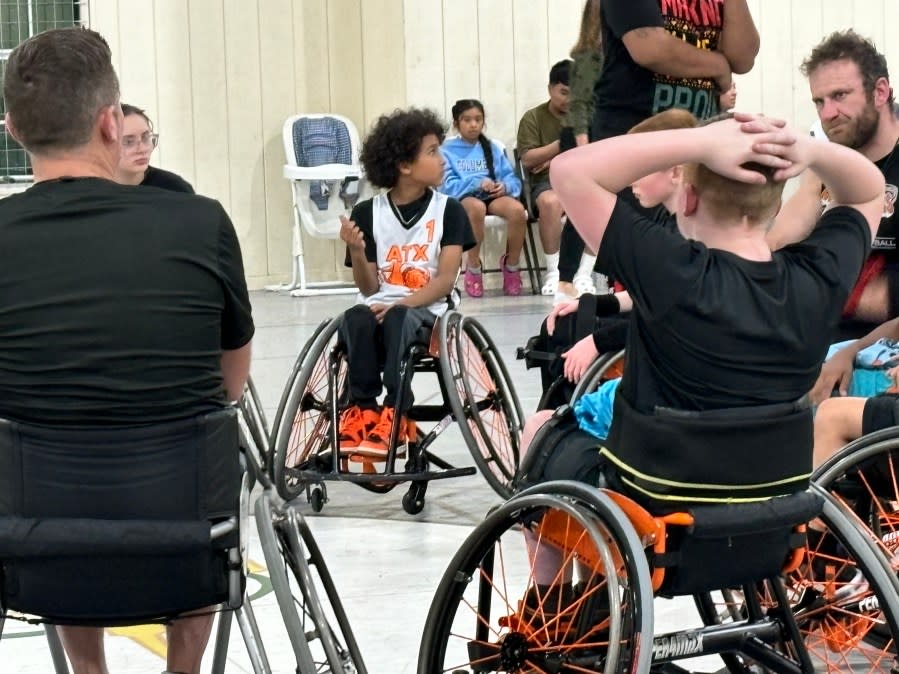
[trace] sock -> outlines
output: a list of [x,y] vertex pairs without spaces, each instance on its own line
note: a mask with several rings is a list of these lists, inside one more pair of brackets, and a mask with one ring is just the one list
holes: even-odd
[[510,271],[511,272],[517,272],[519,269],[519,265],[512,265],[507,263],[505,266],[506,270]]
[[576,275],[581,275],[588,276],[593,272],[597,257],[584,252],[582,255]]
[[546,253],[545,256],[546,268],[546,272],[549,273],[558,272],[560,253],[556,253],[552,254]]
[[474,274],[480,274],[482,273],[482,269],[480,265],[476,267],[468,265],[470,266],[467,267],[467,271],[470,272]]

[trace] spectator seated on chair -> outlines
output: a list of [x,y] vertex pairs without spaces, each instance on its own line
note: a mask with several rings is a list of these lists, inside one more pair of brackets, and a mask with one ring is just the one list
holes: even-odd
[[[433,190],[443,182],[444,162],[440,149],[444,126],[433,112],[413,108],[380,117],[363,143],[360,159],[371,183],[388,191],[356,205],[349,220],[342,216],[340,236],[347,246],[346,265],[351,267],[359,293],[356,305],[343,314],[338,334],[347,351],[349,395],[349,405],[341,415],[339,434],[340,451],[353,456],[380,459],[387,457],[389,437],[395,414],[400,414],[398,440],[404,442],[415,435],[415,426],[405,416],[413,401],[412,391],[404,391],[405,410],[394,409],[400,380],[399,364],[408,347],[447,310],[447,298],[454,286],[463,252],[476,245],[468,219],[459,201]],[[377,400],[382,391],[381,368],[386,396],[380,409]]]
[[147,186],[181,192],[194,193],[192,186],[180,176],[172,172],[150,166],[150,158],[159,141],[159,134],[154,131],[152,122],[144,110],[130,104],[122,104],[122,111],[124,116],[122,142],[122,153],[116,174],[117,181],[123,184]]
[[523,166],[530,173],[531,197],[538,216],[541,242],[546,260],[545,282],[541,292],[545,295],[554,295],[558,285],[559,249],[564,211],[558,198],[549,181],[549,163],[560,151],[560,137],[563,121],[569,106],[569,76],[570,60],[563,60],[553,65],[549,74],[549,100],[525,112],[518,125],[517,146]]
[[[2,83],[8,132],[29,152],[35,185],[0,202],[0,305],[0,418],[56,431],[88,427],[109,431],[137,426],[154,427],[220,410],[240,396],[249,371],[250,343],[254,330],[238,239],[231,221],[218,201],[168,190],[135,189],[115,182],[122,144],[123,121],[118,82],[107,43],[94,31],[77,28],[45,31],[21,43],[10,54]],[[177,620],[168,626],[168,670],[197,674],[213,620],[211,614]],[[76,674],[106,672],[100,627],[60,627],[60,634]],[[117,452],[129,466],[127,445]]]
[[[599,354],[619,351],[625,347],[627,337],[628,313],[633,305],[627,291],[623,289],[613,294],[597,296],[587,294],[578,299],[557,303],[543,323],[537,343],[540,351],[560,353],[561,362],[545,361],[542,369],[542,383],[544,395],[561,374],[572,384],[576,384]],[[634,194],[643,208],[652,213],[652,221],[672,232],[677,232],[676,212],[680,201],[683,166],[678,165],[637,179],[631,185]],[[679,109],[671,109],[644,120],[629,130],[628,134],[696,127],[696,120],[690,113]],[[571,386],[561,386],[553,395],[547,407],[555,408],[570,399]],[[584,316],[585,309],[589,317]]]
[[[609,436],[590,452],[579,449],[573,457],[549,455],[530,480],[574,479],[597,484],[610,482],[651,510],[688,503],[732,499],[729,485],[741,485],[772,496],[804,489],[810,468],[811,413],[800,403],[815,380],[835,322],[862,265],[881,212],[883,179],[876,167],[852,150],[816,141],[761,116],[740,115],[698,127],[619,136],[568,151],[552,162],[552,180],[588,247],[598,250],[600,267],[626,284],[633,302],[624,373],[616,394]],[[779,207],[784,181],[810,165],[827,183],[834,201],[817,227],[803,243],[772,254],[764,236]],[[640,176],[685,163],[682,207],[676,213],[680,234],[661,227],[639,214],[615,195]],[[745,426],[747,436],[766,435],[768,411],[791,431],[810,441],[792,444],[755,442],[717,461],[717,452],[729,450],[707,436],[704,442],[682,429],[700,423],[710,430]],[[536,559],[535,583],[548,586],[559,575],[559,559]]]
[[485,114],[482,102],[472,99],[461,99],[452,107],[453,127],[459,132],[459,136],[445,140],[441,148],[446,163],[443,183],[439,188],[441,192],[460,201],[468,216],[477,244],[467,252],[464,285],[466,293],[471,297],[481,297],[483,293],[483,282],[480,252],[484,234],[484,218],[489,214],[501,216],[508,224],[506,252],[501,256],[499,265],[503,278],[503,290],[506,295],[520,295],[522,284],[518,267],[526,233],[527,214],[519,199],[522,186],[504,151],[484,135]]

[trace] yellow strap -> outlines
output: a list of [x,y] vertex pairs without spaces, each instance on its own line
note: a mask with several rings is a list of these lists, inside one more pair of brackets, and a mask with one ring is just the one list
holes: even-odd
[[[722,490],[751,490],[786,485],[797,481],[806,480],[810,477],[811,473],[804,474],[771,482],[745,485],[735,484],[712,484],[690,483],[681,482],[660,478],[643,473],[635,469],[617,457],[607,448],[601,447],[600,453],[608,458],[617,467],[643,480],[665,486],[689,489]],[[765,500],[763,499],[749,499],[753,500]]]

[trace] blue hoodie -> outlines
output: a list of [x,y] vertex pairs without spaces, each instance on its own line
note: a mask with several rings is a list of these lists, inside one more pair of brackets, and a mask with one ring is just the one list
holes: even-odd
[[[439,187],[439,191],[460,200],[465,197],[472,196],[479,198],[486,198],[490,196],[479,187],[483,179],[489,177],[486,160],[480,142],[470,143],[460,136],[446,139],[441,147],[441,151],[446,161],[443,184]],[[490,141],[493,156],[495,179],[503,183],[506,191],[506,195],[516,198],[521,194],[521,183],[505,153],[496,142]]]

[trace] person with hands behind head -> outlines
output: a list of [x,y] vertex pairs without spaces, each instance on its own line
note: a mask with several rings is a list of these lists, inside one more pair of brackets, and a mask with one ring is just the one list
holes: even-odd
[[[341,218],[340,238],[347,244],[345,264],[351,268],[359,293],[356,304],[342,315],[338,336],[346,348],[348,363],[349,405],[341,415],[339,431],[340,452],[367,461],[386,458],[393,417],[400,414],[398,444],[403,444],[417,432],[406,414],[413,401],[411,389],[403,392],[404,409],[396,409],[402,356],[412,343],[428,340],[434,321],[448,309],[448,298],[455,284],[463,252],[476,245],[467,216],[459,202],[434,190],[443,182],[444,162],[440,149],[444,125],[432,111],[412,108],[381,116],[363,142],[360,159],[370,183],[387,191],[355,205],[350,218]],[[382,390],[381,369],[386,393],[382,407],[377,404]]]
[[[548,459],[546,472],[536,479],[579,479],[596,485],[603,475],[617,474],[635,480],[631,467],[640,448],[628,443],[633,423],[660,408],[698,412],[800,401],[813,384],[828,344],[829,333],[861,267],[879,217],[884,180],[875,167],[857,153],[832,143],[822,143],[766,117],[739,114],[701,127],[618,136],[565,152],[552,162],[551,178],[587,245],[597,250],[600,269],[622,280],[633,302],[627,342],[628,359],[616,394],[611,429],[599,452],[580,452],[569,460]],[[772,253],[764,236],[779,207],[784,181],[802,171],[809,165],[829,184],[834,201],[813,233],[802,243]],[[682,195],[677,212],[678,233],[654,223],[616,194],[645,175],[684,163]]]
[[[587,245],[598,252],[599,269],[622,280],[633,300],[624,372],[614,396],[613,413],[606,437],[532,448],[541,452],[539,465],[527,477],[527,484],[564,479],[611,487],[655,512],[692,497],[678,488],[708,479],[676,464],[693,448],[689,432],[676,433],[681,419],[712,411],[727,419],[782,406],[796,409],[814,381],[829,342],[829,335],[862,264],[879,218],[884,182],[877,168],[854,151],[798,134],[778,121],[744,114],[698,127],[616,136],[565,152],[552,162],[551,180]],[[764,237],[779,207],[784,181],[811,165],[830,187],[835,202],[804,242],[773,253]],[[678,233],[652,222],[617,194],[642,176],[685,164],[681,201],[677,211]],[[533,555],[532,578],[537,588],[553,586],[569,572],[562,557],[552,550]],[[782,448],[784,466],[806,468],[808,448],[799,444]],[[667,448],[651,447],[655,432],[674,440]],[[525,539],[533,550],[536,533],[526,529]],[[743,480],[766,477],[764,470],[753,476],[736,476]],[[523,432],[533,438],[530,419]]]

